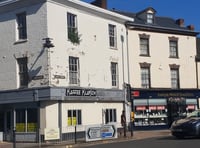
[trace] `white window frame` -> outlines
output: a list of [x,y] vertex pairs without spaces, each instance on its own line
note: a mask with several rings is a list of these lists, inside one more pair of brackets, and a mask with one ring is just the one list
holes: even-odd
[[111,109],[105,109],[105,124],[117,122],[117,110],[113,108]]
[[171,87],[172,89],[176,89],[180,87],[179,84],[180,83],[179,80],[179,69],[177,68],[172,68],[170,69],[171,75]]
[[172,40],[169,41],[170,51],[170,57],[174,58],[178,58],[178,41]]
[[79,59],[80,58],[76,57],[69,56],[69,84],[72,85],[79,85],[80,83],[80,70],[79,63]]
[[[73,110],[68,110],[67,113],[68,122],[68,126],[82,125],[82,110],[78,109],[71,109]],[[75,122],[76,121],[74,124],[74,118],[76,119]]]
[[140,55],[145,56],[149,56],[149,38],[144,38],[140,37]]
[[118,49],[117,48],[117,38],[116,25],[109,24],[108,26],[109,34],[109,44],[110,48]]
[[151,13],[147,13],[147,23],[149,24],[153,24],[154,22],[154,15]]
[[151,84],[150,83],[150,67],[141,67],[141,87],[144,88],[150,88]]
[[16,23],[17,27],[16,25],[17,33],[17,40],[23,40],[27,39],[27,27],[26,16],[26,12],[23,12],[16,14]]
[[118,67],[118,63],[116,62],[111,62],[111,73],[112,87],[114,87],[118,88],[119,86],[119,76]]

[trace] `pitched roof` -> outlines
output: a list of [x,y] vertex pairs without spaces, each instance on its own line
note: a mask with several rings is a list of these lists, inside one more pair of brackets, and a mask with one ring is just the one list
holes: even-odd
[[151,10],[155,12],[156,14],[156,11],[151,7],[149,7],[137,13],[129,12],[118,11],[114,10],[116,12],[123,15],[134,18],[134,21],[130,22],[130,21],[125,24],[128,26],[132,26],[136,27],[135,30],[138,26],[138,29],[142,29],[145,30],[145,28],[149,30],[151,29],[153,31],[163,31],[171,33],[173,32],[176,33],[180,33],[184,34],[195,35],[195,36],[200,33],[198,33],[193,30],[192,30],[187,26],[180,26],[177,22],[177,20],[173,20],[175,19],[169,17],[165,17],[157,16],[155,15],[154,23],[152,24],[147,24],[145,19],[144,19],[140,17],[141,13],[144,13],[148,11],[146,10]]

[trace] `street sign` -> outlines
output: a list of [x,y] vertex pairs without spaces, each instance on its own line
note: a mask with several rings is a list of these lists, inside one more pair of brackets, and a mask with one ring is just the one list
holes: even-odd
[[86,141],[94,141],[107,139],[110,138],[108,139],[113,138],[117,138],[117,129],[115,125],[114,124],[110,125],[112,124],[109,124],[105,125],[98,125],[90,126],[86,127]]

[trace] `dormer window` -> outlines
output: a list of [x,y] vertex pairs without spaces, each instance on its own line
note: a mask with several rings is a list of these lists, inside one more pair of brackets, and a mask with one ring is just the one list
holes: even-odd
[[149,24],[153,24],[154,22],[154,17],[152,13],[147,13],[147,23]]

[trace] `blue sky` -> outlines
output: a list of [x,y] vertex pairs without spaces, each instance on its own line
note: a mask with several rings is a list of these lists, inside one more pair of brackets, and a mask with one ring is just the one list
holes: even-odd
[[[114,8],[117,10],[119,10],[131,12],[138,12],[148,7],[153,7],[157,12],[157,16],[168,17],[170,17],[176,19],[183,18],[185,21],[185,26],[192,25],[190,24],[194,25],[195,29],[195,31],[200,32],[200,0],[107,0],[108,9],[110,9]],[[95,0],[81,0],[87,2],[91,2]]]

